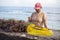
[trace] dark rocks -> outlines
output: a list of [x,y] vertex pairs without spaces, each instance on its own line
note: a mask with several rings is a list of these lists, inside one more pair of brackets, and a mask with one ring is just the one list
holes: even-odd
[[0,40],[34,40],[36,39],[31,39],[23,37],[14,36],[10,36],[0,33]]

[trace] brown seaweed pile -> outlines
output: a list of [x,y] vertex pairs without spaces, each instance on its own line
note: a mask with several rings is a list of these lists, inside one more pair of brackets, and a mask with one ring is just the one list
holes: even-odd
[[6,32],[26,32],[26,22],[23,20],[19,20],[11,19],[7,20],[3,19],[0,19],[0,31],[2,31],[2,30]]

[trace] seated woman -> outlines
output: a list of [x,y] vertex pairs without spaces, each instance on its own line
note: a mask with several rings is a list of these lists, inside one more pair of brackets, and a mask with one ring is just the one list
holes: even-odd
[[28,17],[28,21],[33,23],[38,26],[42,27],[45,26],[43,27],[48,28],[47,25],[47,17],[45,13],[43,11],[42,13],[42,9],[41,11],[42,7],[40,3],[36,3],[35,8],[34,6],[35,12],[32,13],[31,17]]

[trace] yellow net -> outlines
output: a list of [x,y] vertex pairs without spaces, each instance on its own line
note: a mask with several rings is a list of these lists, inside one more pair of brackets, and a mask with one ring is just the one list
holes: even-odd
[[[52,30],[48,30],[47,28],[41,28],[37,26],[34,25],[36,24],[31,24],[27,26],[27,33],[35,36],[52,36],[53,34]],[[35,28],[34,29],[34,27],[35,27]]]

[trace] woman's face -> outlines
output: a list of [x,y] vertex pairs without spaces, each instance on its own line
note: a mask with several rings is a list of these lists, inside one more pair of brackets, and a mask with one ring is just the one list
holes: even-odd
[[40,9],[35,9],[35,10],[38,14],[40,11]]

